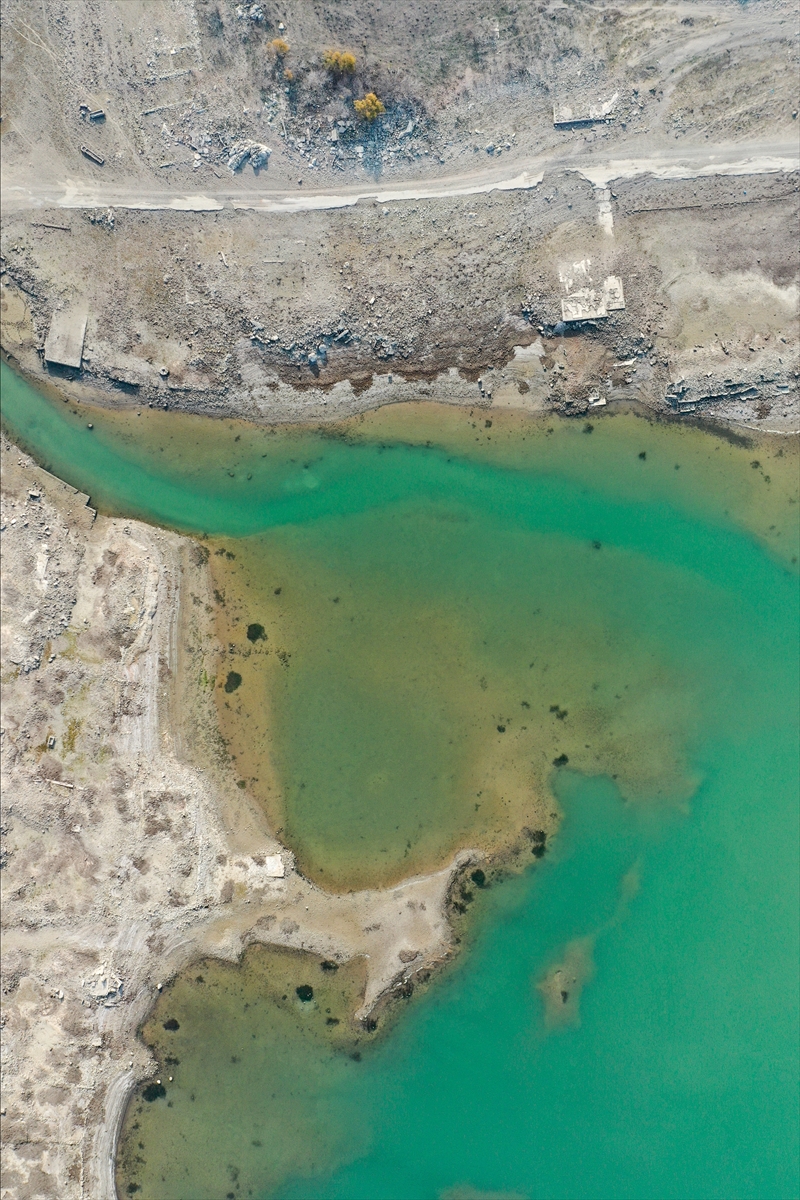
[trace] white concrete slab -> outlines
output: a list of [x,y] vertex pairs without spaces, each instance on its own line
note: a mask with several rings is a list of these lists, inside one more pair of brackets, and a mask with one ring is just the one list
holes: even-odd
[[62,310],[54,314],[45,344],[45,360],[54,364],[71,367],[80,368],[87,321],[87,315],[85,310]]

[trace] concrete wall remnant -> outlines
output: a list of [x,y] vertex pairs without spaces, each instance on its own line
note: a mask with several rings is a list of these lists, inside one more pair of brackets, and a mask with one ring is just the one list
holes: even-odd
[[625,307],[625,303],[622,282],[620,278],[615,276],[610,275],[603,281],[603,289],[605,300],[605,304],[608,311],[623,310]]
[[591,271],[591,262],[589,258],[563,266],[558,273],[567,296],[561,301],[562,319],[565,323],[605,318],[609,312],[623,310],[625,306],[623,286],[620,278],[612,275],[606,276],[601,285],[595,285]]
[[45,344],[44,356],[46,361],[56,365],[80,368],[87,322],[87,313],[79,310],[62,310],[54,314]]
[[596,123],[607,122],[612,119],[611,113],[615,104],[619,97],[619,93],[615,92],[609,100],[603,103],[586,105],[582,103],[574,105],[568,104],[555,104],[553,110],[553,123],[556,128],[567,128],[577,126],[587,126]]

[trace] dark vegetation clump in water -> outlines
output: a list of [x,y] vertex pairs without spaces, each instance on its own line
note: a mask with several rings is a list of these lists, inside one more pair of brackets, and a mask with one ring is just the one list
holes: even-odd
[[[485,870],[479,867],[466,867],[455,876],[451,883],[447,901],[448,912],[452,921],[457,921],[459,917],[466,916],[469,906],[475,899],[473,887],[481,890],[486,889],[490,884]],[[420,973],[415,977],[420,981]]]
[[163,1028],[168,1031],[177,1031],[180,1027],[179,1022],[174,1018],[168,1018],[163,1024]]
[[237,690],[240,686],[242,682],[242,677],[238,672],[232,671],[228,673],[224,688],[225,692],[229,694]]
[[250,623],[247,628],[247,632],[246,636],[251,643],[255,643],[261,640],[266,640],[266,634],[263,625],[256,623]]
[[313,989],[311,985],[305,984],[296,987],[296,993],[300,1000],[304,1002],[310,1002],[313,998]]
[[166,1096],[166,1090],[163,1084],[152,1082],[145,1087],[142,1094],[145,1101],[152,1102],[158,1099]]
[[537,858],[543,857],[546,852],[546,836],[543,831],[534,831],[534,839],[532,847],[532,854]]

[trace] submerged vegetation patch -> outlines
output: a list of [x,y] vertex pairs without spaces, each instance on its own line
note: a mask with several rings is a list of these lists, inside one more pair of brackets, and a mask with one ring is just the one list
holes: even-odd
[[[374,1029],[353,1019],[363,995],[366,977],[363,959],[344,964],[331,971],[327,959],[284,949],[253,944],[238,964],[209,959],[191,964],[162,991],[141,1033],[156,1061],[155,1076],[139,1087],[129,1103],[117,1158],[117,1186],[120,1195],[140,1193],[184,1200],[182,1174],[157,1132],[169,1109],[171,1122],[185,1123],[189,1141],[183,1149],[196,1194],[224,1197],[231,1188],[231,1165],[243,1180],[257,1178],[273,1185],[292,1171],[304,1171],[315,1156],[333,1157],[353,1141],[343,1113],[326,1109],[322,1081],[356,1068],[373,1039]],[[255,1095],[267,1088],[269,1101],[248,1119],[226,1124],[239,1110],[242,1096]],[[205,1130],[225,1128],[225,1159],[218,1157],[216,1139],[207,1137]],[[321,1134],[315,1122],[321,1117],[326,1128]],[[306,981],[313,970],[314,986]]]
[[236,691],[241,685],[242,681],[242,677],[237,671],[229,671],[224,686],[225,693],[230,694]]

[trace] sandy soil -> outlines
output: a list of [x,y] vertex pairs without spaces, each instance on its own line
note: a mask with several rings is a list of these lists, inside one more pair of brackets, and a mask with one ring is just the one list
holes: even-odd
[[365,1018],[377,1000],[450,953],[453,938],[445,913],[449,884],[469,853],[438,873],[383,891],[330,896],[295,873],[291,854],[270,836],[262,815],[233,785],[201,773],[183,759],[175,687],[181,624],[181,587],[201,596],[207,574],[192,542],[131,521],[95,518],[84,497],[42,471],[5,439],[1,445],[4,572],[2,623],[3,915],[3,1197],[113,1197],[113,1159],[118,1128],[130,1091],[154,1066],[136,1035],[162,984],[190,960],[206,954],[234,960],[251,941],[304,949],[340,962],[364,955],[367,979],[357,1018]]

